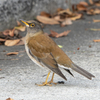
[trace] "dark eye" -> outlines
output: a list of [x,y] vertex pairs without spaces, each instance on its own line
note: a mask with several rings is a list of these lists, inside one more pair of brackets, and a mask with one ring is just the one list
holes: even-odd
[[29,25],[32,27],[34,27],[36,25],[32,23],[32,24]]

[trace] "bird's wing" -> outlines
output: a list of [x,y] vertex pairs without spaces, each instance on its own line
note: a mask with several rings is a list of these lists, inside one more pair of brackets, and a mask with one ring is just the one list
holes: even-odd
[[43,41],[41,41],[37,39],[36,40],[37,37],[34,38],[36,39],[31,38],[33,39],[30,39],[27,45],[30,51],[31,56],[35,56],[39,61],[39,62],[47,67],[55,73],[57,74],[66,80],[66,78],[62,73],[59,68],[58,65],[51,52],[52,52],[53,48],[51,47],[54,45],[51,45],[49,40],[45,41],[45,37],[47,39],[45,35],[40,37],[43,39],[41,40]]
[[31,47],[35,49],[35,51],[42,53],[45,52],[43,53],[48,53],[52,52],[55,48],[56,44],[53,40],[46,35],[44,34],[40,34],[36,36],[34,36],[30,38],[29,39],[27,44],[30,49]]

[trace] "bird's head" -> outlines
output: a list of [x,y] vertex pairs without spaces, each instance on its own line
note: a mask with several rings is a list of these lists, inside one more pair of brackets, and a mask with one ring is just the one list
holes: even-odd
[[24,21],[26,20],[19,20],[26,25],[27,29],[27,33],[33,35],[37,33],[42,30],[42,28],[39,22],[38,22],[34,20]]

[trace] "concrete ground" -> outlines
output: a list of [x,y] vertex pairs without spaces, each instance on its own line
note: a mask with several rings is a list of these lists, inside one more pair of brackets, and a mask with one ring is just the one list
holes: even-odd
[[[58,38],[53,38],[54,41],[58,44],[63,46],[63,48],[62,48],[66,53],[75,63],[88,71],[94,75],[96,76],[93,80],[89,80],[84,77],[73,71],[71,72],[75,75],[73,77],[64,71],[63,71],[68,80],[66,81],[61,78],[57,75],[55,75],[54,81],[56,82],[60,81],[64,81],[64,84],[60,84],[49,86],[45,86],[41,87],[34,84],[36,83],[40,83],[44,82],[48,71],[39,67],[31,61],[24,50],[24,46],[14,46],[12,47],[0,46],[0,69],[2,69],[0,72],[0,100],[5,100],[10,97],[14,99],[15,100],[100,100],[100,43],[96,43],[92,41],[95,39],[100,39],[100,31],[95,31],[85,30],[88,28],[100,28],[100,23],[93,23],[92,19],[100,19],[100,15],[95,15],[97,16],[85,16],[84,19],[79,20],[75,21],[72,25],[64,27],[63,28],[58,25],[53,26],[49,26],[49,25],[45,27],[44,31],[50,33],[50,29],[55,31],[59,33],[67,30],[71,30],[71,32],[67,35],[69,36]],[[7,56],[6,57],[6,53],[10,52],[14,52],[12,51],[19,51],[19,55]],[[76,49],[79,48],[79,50]]]

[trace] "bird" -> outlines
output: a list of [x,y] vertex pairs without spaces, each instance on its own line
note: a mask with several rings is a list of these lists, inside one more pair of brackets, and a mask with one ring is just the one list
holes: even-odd
[[[35,20],[30,20],[28,21],[20,19],[20,21],[26,25],[26,30],[25,43],[25,47],[27,54],[31,60],[39,66],[41,67],[48,68],[49,70],[49,71],[46,78],[45,82],[44,82],[41,84],[36,84],[39,86],[44,86],[46,85],[51,86],[53,83],[56,84],[58,83],[53,82],[54,76],[55,73],[64,79],[67,80],[67,79],[63,73],[62,74],[61,68],[63,69],[73,76],[73,75],[70,70],[71,69],[77,72],[82,75],[91,80],[95,76],[90,73],[77,65],[68,57],[64,51],[60,48],[59,47],[48,35],[44,34],[44,32],[40,24],[40,23]],[[51,80],[48,83],[48,79],[51,72],[53,72]]]

